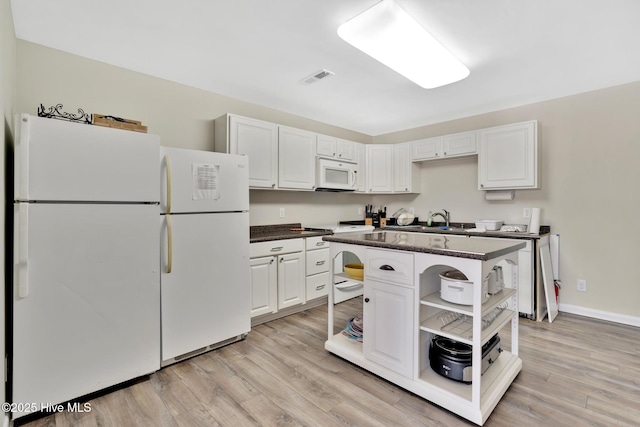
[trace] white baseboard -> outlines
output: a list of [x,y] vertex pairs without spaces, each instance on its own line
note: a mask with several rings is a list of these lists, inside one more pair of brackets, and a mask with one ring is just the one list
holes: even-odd
[[640,317],[626,315],[587,308],[573,305],[563,304],[559,304],[559,311],[604,320],[628,325],[633,326],[640,327]]

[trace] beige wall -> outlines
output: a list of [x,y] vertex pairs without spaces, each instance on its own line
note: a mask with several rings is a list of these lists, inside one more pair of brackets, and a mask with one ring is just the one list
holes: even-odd
[[[640,169],[637,165],[640,154],[640,83],[627,85],[382,136],[371,137],[299,117],[246,103],[78,57],[19,40],[17,61],[18,79],[16,111],[34,114],[40,102],[46,106],[62,103],[65,111],[73,112],[78,108],[142,120],[152,133],[161,135],[163,145],[212,150],[213,131],[212,119],[230,112],[363,142],[398,142],[538,118],[540,125],[542,177],[540,190],[519,191],[512,202],[487,202],[477,187],[477,157],[426,163],[421,166],[422,195],[380,196],[251,190],[251,225],[296,222],[307,224],[330,223],[358,218],[358,208],[367,203],[387,207],[391,213],[399,207],[414,207],[420,216],[444,208],[452,211],[452,220],[469,222],[482,218],[498,218],[513,223],[522,223],[522,207],[542,207],[543,221],[561,235],[561,278],[564,285],[560,302],[567,308],[597,310],[638,319],[640,315],[640,284],[631,267],[638,257],[639,229],[633,226],[636,212],[640,212]],[[576,293],[576,278],[587,279],[588,293]],[[285,218],[279,218],[279,207],[285,207]]]
[[[47,108],[58,103],[63,103],[63,111],[75,113],[79,107],[88,113],[100,113],[141,120],[148,128],[149,132],[160,135],[162,145],[207,150],[213,150],[213,119],[229,112],[309,130],[360,142],[371,142],[370,136],[304,118],[181,85],[23,41],[18,41],[18,90],[17,111],[36,114],[37,108],[41,103]],[[251,191],[251,205],[250,220],[252,225],[298,222],[317,223],[324,222],[335,223],[346,217],[356,217],[358,206],[366,204],[359,201],[362,196],[349,199],[340,195],[330,194],[317,195],[316,193]],[[285,207],[285,218],[279,218],[279,207]]]
[[[0,173],[0,199],[3,203],[0,209],[0,239],[5,242],[5,210],[9,205],[5,204],[6,197],[5,190],[5,171],[6,151],[12,140],[12,116],[15,98],[15,63],[16,44],[10,4],[10,0],[0,0],[0,115],[2,126],[0,130]],[[0,354],[4,361],[5,349],[5,337],[4,333],[5,327],[5,297],[4,292],[0,292]],[[5,283],[5,247],[2,245],[2,256],[0,260],[0,276]],[[0,402],[5,402],[5,391],[4,386],[0,386]],[[3,413],[2,417],[6,419],[6,415]],[[7,283],[2,289],[6,289]],[[7,372],[4,368],[1,372]]]
[[[475,157],[421,164],[423,194],[408,201],[420,215],[441,208],[451,209],[453,221],[471,221],[482,218],[503,219],[513,223],[525,221],[522,217],[522,207],[541,207],[543,223],[551,225],[553,233],[560,233],[560,273],[563,284],[560,304],[598,310],[636,317],[636,325],[640,319],[640,280],[634,267],[640,260],[640,228],[637,223],[640,210],[640,82],[482,115],[372,138],[377,143],[405,141],[510,123],[535,119],[539,121],[540,135],[541,189],[517,191],[515,200],[508,202],[487,202],[477,188],[477,163]],[[578,278],[587,280],[587,293],[576,292],[576,282]]]

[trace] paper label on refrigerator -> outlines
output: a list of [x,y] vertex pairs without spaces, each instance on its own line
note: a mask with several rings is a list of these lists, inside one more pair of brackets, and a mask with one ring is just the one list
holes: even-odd
[[218,186],[219,172],[220,165],[206,164],[192,164],[193,178],[193,191],[192,200],[211,199],[216,200],[220,198]]

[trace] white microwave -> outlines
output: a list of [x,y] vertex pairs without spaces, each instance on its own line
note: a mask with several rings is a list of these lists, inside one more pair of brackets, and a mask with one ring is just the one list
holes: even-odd
[[341,161],[321,158],[317,159],[316,170],[317,174],[316,191],[355,191],[357,188],[357,165]]

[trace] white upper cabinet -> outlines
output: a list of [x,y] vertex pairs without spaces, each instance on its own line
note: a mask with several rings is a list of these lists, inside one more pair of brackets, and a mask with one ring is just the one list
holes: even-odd
[[418,161],[436,159],[440,158],[440,154],[442,150],[442,137],[436,137],[413,141],[410,143],[412,148],[412,161]]
[[338,138],[337,141],[337,158],[346,161],[356,161],[356,143],[346,140]]
[[403,143],[399,144],[366,144],[366,192],[371,193],[409,193],[419,191],[420,173],[419,166],[411,162],[411,147],[410,143]]
[[479,130],[478,171],[478,186],[480,190],[523,189],[538,188],[537,170],[538,166],[537,121],[529,121]]
[[393,145],[389,144],[368,144],[366,147],[366,189],[368,193],[388,193],[393,191]]
[[317,145],[316,152],[317,156],[323,157],[327,157],[332,158],[336,156],[337,142],[337,138],[325,135],[317,134]]
[[443,156],[446,157],[473,155],[477,154],[477,131],[471,131],[469,132],[465,132],[443,136]]
[[248,155],[249,159],[249,186],[253,188],[276,188],[278,175],[278,125],[254,119],[231,115],[225,115],[215,120],[215,151],[220,152]]
[[366,187],[366,144],[359,143],[355,143],[356,159],[357,164],[356,169],[356,192],[366,192],[367,188]]
[[477,132],[471,131],[420,140],[412,141],[411,144],[412,161],[421,161],[455,157],[473,155],[477,154],[476,139]]
[[356,162],[356,143],[351,141],[325,135],[317,134],[317,144],[316,155],[320,157],[332,158],[352,162]]
[[411,154],[411,144],[409,143],[393,144],[393,191],[397,193],[402,192],[407,193],[419,191],[420,174],[418,165],[412,163]]
[[278,187],[282,189],[315,190],[315,172],[316,134],[312,132],[288,127],[280,126],[278,132],[278,157],[279,161],[278,170]]

